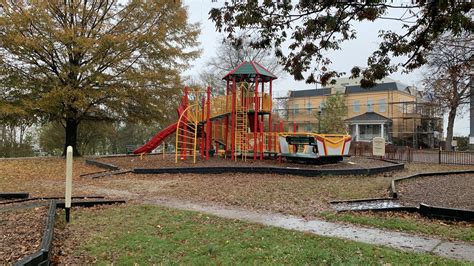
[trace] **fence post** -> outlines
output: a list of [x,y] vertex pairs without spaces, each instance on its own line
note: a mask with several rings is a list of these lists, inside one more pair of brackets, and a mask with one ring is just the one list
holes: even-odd
[[440,165],[441,163],[441,147],[440,145],[438,152],[438,159]]

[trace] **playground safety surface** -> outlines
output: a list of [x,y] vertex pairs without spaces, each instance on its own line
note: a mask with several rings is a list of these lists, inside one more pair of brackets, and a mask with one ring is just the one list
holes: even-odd
[[36,251],[40,245],[45,224],[45,218],[48,207],[32,207],[30,208],[4,211],[0,207],[0,262],[8,264],[12,263]]
[[456,174],[419,177],[400,181],[397,185],[400,200],[407,205],[416,205],[423,203],[431,205],[472,210],[474,210],[474,174],[470,173],[468,174]]

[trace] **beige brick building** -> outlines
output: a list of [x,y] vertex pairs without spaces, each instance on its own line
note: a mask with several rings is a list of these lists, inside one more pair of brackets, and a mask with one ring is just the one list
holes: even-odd
[[317,112],[324,112],[322,105],[327,97],[338,92],[344,95],[348,111],[346,122],[348,131],[355,141],[371,141],[373,137],[384,136],[388,141],[396,144],[417,147],[432,148],[436,146],[442,134],[442,118],[430,101],[428,95],[424,95],[414,87],[408,86],[389,78],[383,80],[373,88],[367,89],[360,87],[359,80],[344,78],[337,80],[336,84],[319,89],[291,91],[287,102],[289,122],[296,122],[298,131],[318,131]]

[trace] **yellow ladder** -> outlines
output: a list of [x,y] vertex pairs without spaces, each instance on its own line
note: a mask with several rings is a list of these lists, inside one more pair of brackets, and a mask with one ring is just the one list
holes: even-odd
[[[247,134],[248,130],[248,102],[246,107],[246,102],[247,95],[244,86],[241,86],[241,89],[240,89],[242,100],[237,101],[236,112],[235,116],[236,120],[235,129],[235,146],[236,144],[235,152],[239,154],[242,160],[246,161],[247,156],[248,144]],[[237,160],[237,154],[234,158]]]

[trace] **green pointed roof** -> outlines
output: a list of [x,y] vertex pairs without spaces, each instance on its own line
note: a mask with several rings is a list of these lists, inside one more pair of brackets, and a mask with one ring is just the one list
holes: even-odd
[[277,79],[277,77],[265,68],[258,63],[253,61],[245,61],[231,71],[222,78],[225,80],[231,80],[235,77],[236,81],[242,81],[253,82],[257,75],[265,82],[272,80]]

